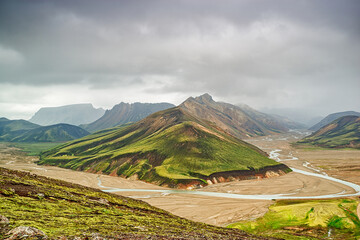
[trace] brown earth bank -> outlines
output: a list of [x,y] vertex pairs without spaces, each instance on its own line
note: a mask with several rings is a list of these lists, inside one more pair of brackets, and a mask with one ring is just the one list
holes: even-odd
[[[238,170],[214,173],[208,176],[200,175],[199,174],[199,178],[203,179],[209,185],[228,182],[246,180],[257,180],[267,178],[278,177],[284,175],[289,172],[291,172],[290,168],[283,164],[279,164],[275,166],[269,166],[256,170]],[[191,189],[198,188],[206,186],[203,181],[195,179],[185,179],[180,181],[176,186],[167,186],[170,187],[175,187],[181,189]]]

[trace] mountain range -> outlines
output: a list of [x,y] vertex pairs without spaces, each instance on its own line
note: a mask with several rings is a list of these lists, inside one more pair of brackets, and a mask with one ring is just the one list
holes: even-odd
[[77,140],[61,145],[41,154],[39,164],[54,165],[62,167],[91,172],[109,174],[115,176],[131,177],[165,186],[184,188],[205,185],[223,181],[228,181],[236,179],[248,179],[256,175],[264,177],[269,172],[280,174],[290,171],[288,167],[268,158],[266,154],[256,147],[234,137],[212,122],[198,118],[180,106],[155,113],[131,125],[104,130]]
[[136,122],[144,118],[153,113],[173,107],[175,107],[175,105],[168,103],[138,103],[140,102],[132,103],[126,103],[122,102],[116,105],[110,110],[106,110],[105,114],[100,118],[93,122],[89,124],[84,124],[79,126],[90,132],[95,132],[104,129],[113,127],[131,122]]
[[72,104],[74,105],[69,105],[57,107],[48,107],[42,108],[34,114],[29,121],[36,124],[44,126],[52,125],[61,123],[65,123],[73,125],[77,125],[90,123],[96,120],[102,116],[105,112],[105,110],[101,108],[94,108],[92,104]]
[[322,119],[321,121],[309,128],[309,130],[316,131],[317,131],[326,125],[341,117],[348,116],[360,116],[360,114],[359,112],[351,111],[344,111],[346,112],[341,112],[333,113]]
[[360,149],[360,116],[344,116],[339,118],[324,126],[309,136],[297,142],[300,143],[309,144],[321,147],[330,148],[356,148]]

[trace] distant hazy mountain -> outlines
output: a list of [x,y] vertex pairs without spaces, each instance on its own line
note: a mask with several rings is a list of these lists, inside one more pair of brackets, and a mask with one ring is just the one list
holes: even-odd
[[148,116],[153,113],[170,108],[175,107],[173,104],[167,103],[138,103],[140,102],[130,104],[122,102],[114,106],[111,110],[107,110],[103,116],[97,120],[89,124],[88,123],[80,126],[90,132],[93,132],[104,129],[131,122],[136,122]]
[[9,141],[15,137],[20,135],[29,130],[34,129],[40,127],[39,125],[29,122],[25,120],[10,120],[6,118],[0,118],[0,141]]
[[29,121],[43,126],[52,125],[60,123],[65,123],[75,125],[85,124],[90,123],[98,119],[104,114],[105,110],[101,108],[95,108],[90,104],[72,104],[74,105],[69,105],[57,107],[50,107],[42,108],[37,112],[35,114]]
[[87,131],[77,126],[66,124],[55,124],[57,125],[43,126],[29,130],[18,136],[11,139],[11,142],[63,142],[72,140],[80,138],[85,136],[89,134]]
[[187,111],[196,117],[213,122],[219,127],[236,137],[240,138],[244,138],[256,136],[261,136],[288,131],[288,128],[284,122],[275,117],[260,112],[253,109],[246,105],[238,106],[221,102],[215,102],[209,94],[205,94],[195,98],[191,97],[181,104],[179,107]]
[[360,116],[345,116],[337,119],[326,125],[311,135],[299,141],[298,143],[303,143],[310,144],[322,147],[331,148],[360,148]]
[[318,117],[314,117],[310,119],[306,122],[306,126],[309,127],[310,127],[316,124],[322,120],[323,118],[324,120],[324,116],[316,116]]
[[344,111],[346,112],[342,112],[334,113],[329,115],[313,126],[309,128],[309,130],[316,131],[328,124],[337,119],[344,116],[360,116],[360,114],[359,112],[351,111]]
[[284,125],[282,126],[284,126],[290,129],[305,129],[307,128],[305,124],[299,123],[292,120],[284,116],[282,116],[274,114],[268,114],[270,115],[276,119],[278,121]]

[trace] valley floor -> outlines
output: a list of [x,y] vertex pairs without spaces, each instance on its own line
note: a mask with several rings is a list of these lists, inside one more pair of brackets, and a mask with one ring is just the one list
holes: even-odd
[[[269,207],[275,201],[267,200],[237,199],[183,194],[172,194],[157,192],[142,192],[118,192],[118,194],[143,200],[154,206],[164,209],[176,215],[192,220],[220,226],[225,226],[233,222],[258,218],[267,212]],[[289,143],[301,137],[300,133],[293,132],[288,134],[268,137],[259,137],[248,141],[253,144],[258,146],[268,153],[272,153],[272,157],[277,157],[290,167],[313,172],[324,171],[331,176],[355,183],[360,184],[360,151],[352,150],[317,150],[295,149]],[[207,186],[198,191],[244,194],[288,194],[292,196],[312,196],[342,193],[354,193],[353,189],[345,185],[324,179],[293,172],[283,176],[259,180],[251,180],[223,183]],[[132,189],[167,190],[165,188],[150,184],[141,181],[74,171],[57,167],[39,166],[34,163],[38,157],[26,156],[14,148],[10,148],[3,144],[0,147],[0,166],[12,169],[30,171],[37,174],[97,188],[104,189],[100,186],[115,188]],[[282,150],[274,152],[275,149]],[[99,178],[101,182],[99,187]]]

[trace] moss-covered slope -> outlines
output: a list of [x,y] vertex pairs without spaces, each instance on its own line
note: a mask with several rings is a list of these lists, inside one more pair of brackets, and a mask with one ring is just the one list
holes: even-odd
[[[0,214],[11,220],[9,229],[24,225],[38,228],[44,232],[52,239],[64,236],[72,238],[77,236],[83,239],[95,233],[99,234],[107,239],[235,239],[265,239],[247,234],[241,231],[222,228],[194,222],[175,216],[167,212],[151,206],[145,202],[102,192],[98,190],[62,181],[34,175],[27,173],[0,168]],[[0,232],[0,239],[4,239],[4,233]]]
[[85,136],[90,133],[85,130],[76,126],[68,124],[55,124],[55,125],[40,127],[33,129],[29,130],[18,136],[17,136],[10,140],[12,142],[64,142],[80,138]]
[[350,239],[359,239],[360,235],[360,221],[356,214],[356,212],[359,201],[355,199],[330,199],[326,200],[281,200],[269,207],[269,211],[262,217],[255,220],[247,221],[243,221],[231,224],[227,227],[236,228],[255,234],[259,234],[265,236],[278,237],[286,239],[300,240],[307,239],[337,239],[341,240]]
[[32,129],[34,129],[40,127],[39,125],[30,122],[25,120],[11,120],[4,118],[0,118],[0,141],[10,141],[15,137],[20,135]]
[[165,184],[169,186],[175,186],[180,183],[184,183],[195,180],[206,183],[204,179],[213,173],[240,170],[257,170],[270,166],[278,166],[278,163],[270,159],[258,148],[233,137],[207,122],[197,119],[178,107],[153,114],[145,119],[129,126],[102,131],[57,147],[42,154],[39,163],[86,171],[103,173],[128,177],[136,174],[139,179],[159,184]]
[[360,149],[360,117],[356,116],[346,116],[338,119],[323,127],[309,136],[297,142],[303,144],[309,144],[321,147],[330,148],[355,148]]

